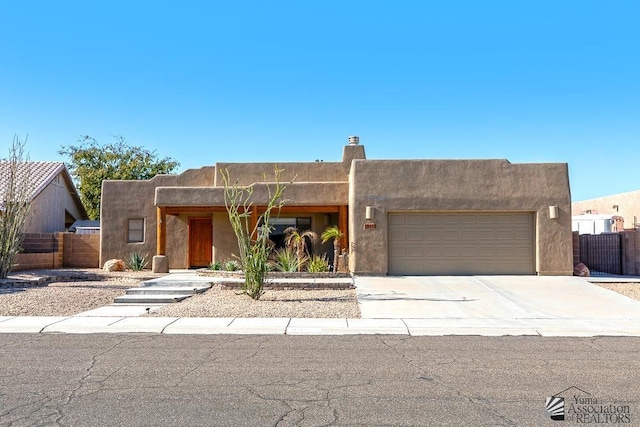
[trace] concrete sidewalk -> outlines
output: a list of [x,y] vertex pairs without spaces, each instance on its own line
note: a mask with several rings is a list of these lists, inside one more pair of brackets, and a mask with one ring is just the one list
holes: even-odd
[[259,334],[314,335],[382,334],[422,336],[467,335],[496,336],[515,335],[535,335],[548,337],[635,336],[640,336],[640,318],[628,319],[601,319],[579,318],[549,319],[445,318],[348,319],[330,318],[185,318],[112,316],[102,317],[69,316],[65,317],[30,317],[0,317],[0,333],[74,333],[78,334],[101,333],[148,333],[171,334]]
[[[478,276],[474,277],[356,277],[355,281],[362,318],[358,319],[323,318],[184,318],[139,317],[160,307],[152,305],[111,305],[65,317],[0,317],[0,333],[146,333],[169,334],[261,334],[316,335],[381,334],[408,335],[480,335],[484,336],[535,335],[548,337],[605,336],[640,336],[640,302],[594,285],[581,278],[570,277],[504,276]],[[193,280],[193,273],[178,275],[154,280],[154,285]]]

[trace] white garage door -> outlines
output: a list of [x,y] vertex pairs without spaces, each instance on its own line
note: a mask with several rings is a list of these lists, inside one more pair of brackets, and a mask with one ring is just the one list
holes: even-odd
[[391,213],[389,217],[389,275],[461,275],[484,274],[535,274],[534,231],[534,218],[532,213]]

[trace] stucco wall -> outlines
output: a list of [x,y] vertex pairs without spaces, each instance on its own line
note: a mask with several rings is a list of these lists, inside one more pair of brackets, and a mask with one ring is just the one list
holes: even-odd
[[[288,185],[283,194],[286,206],[342,205],[346,204],[348,197],[348,182],[303,183],[293,183]],[[155,205],[169,207],[210,206],[225,206],[224,193],[224,188],[204,187],[158,187],[155,191]],[[257,205],[266,205],[269,200],[269,190],[266,184],[253,184],[254,191],[251,201]],[[270,187],[273,192],[273,183]]]
[[[218,163],[217,168],[221,171],[228,171],[232,185],[237,181],[239,185],[250,185],[257,182],[265,182],[265,176],[267,182],[275,182],[275,171],[276,167],[282,170],[280,177],[280,182],[289,182],[293,181],[297,183],[308,182],[339,181],[347,181],[348,177],[342,162],[306,162],[292,163]],[[215,185],[219,187],[224,186],[221,174],[217,174]]]
[[[538,274],[572,274],[571,208],[567,165],[563,163],[549,164],[512,164],[505,160],[354,160],[350,176],[349,210],[351,251],[350,258],[350,269],[357,274],[387,274],[388,268],[387,235],[388,231],[387,216],[389,212],[411,210],[426,211],[526,211],[535,213],[537,237],[536,248]],[[376,229],[364,229],[366,206],[372,206],[375,211]],[[560,215],[559,219],[549,219],[549,206],[559,206]]]
[[[101,266],[107,260],[115,258],[125,259],[130,253],[135,252],[152,256],[156,254],[156,209],[153,203],[154,189],[156,185],[175,185],[176,176],[158,176],[151,180],[133,181],[124,180],[118,181],[104,181],[102,187],[101,212]],[[128,220],[134,218],[145,218],[144,243],[127,243]]]
[[227,213],[213,213],[213,261],[223,261],[236,259],[233,254],[239,255],[237,240],[230,223]]
[[[591,210],[595,214],[609,214],[621,216],[624,220],[624,229],[634,229],[634,221],[640,223],[640,191],[634,191],[581,201],[573,202],[572,209],[574,215],[584,214],[587,210]],[[614,206],[618,206],[617,210]]]
[[[154,203],[155,193],[155,188],[161,186],[167,187],[180,186],[197,186],[212,185],[215,174],[215,167],[204,167],[197,169],[190,169],[178,175],[159,175],[149,180],[132,180],[104,181],[102,187],[101,210],[101,266],[107,259],[118,258],[126,258],[132,252],[147,254],[151,257],[156,254],[157,225],[157,210]],[[187,226],[183,217],[167,216],[167,227],[171,232],[170,236],[171,240],[167,242],[167,253],[170,268],[183,268],[186,264],[187,249],[186,245],[187,237]],[[141,243],[127,243],[128,218],[145,218],[145,240]]]

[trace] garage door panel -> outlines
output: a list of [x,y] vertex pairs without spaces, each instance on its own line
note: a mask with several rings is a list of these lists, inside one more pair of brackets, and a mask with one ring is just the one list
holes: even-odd
[[389,274],[461,275],[482,274],[535,274],[534,241],[535,235],[533,213],[449,213],[445,214],[425,213],[395,213],[389,215]]
[[410,225],[421,225],[426,222],[423,222],[423,218],[418,216],[407,216],[405,222],[405,224]]
[[402,242],[406,240],[406,231],[396,230],[392,233],[390,233],[389,238],[390,241],[398,241]]
[[420,231],[415,231],[417,232],[408,233],[406,236],[406,240],[410,242],[411,241],[423,241],[425,238],[425,233],[424,233]]
[[406,248],[404,247],[393,247],[395,248],[390,248],[389,254],[390,252],[390,257],[405,257],[406,255]]

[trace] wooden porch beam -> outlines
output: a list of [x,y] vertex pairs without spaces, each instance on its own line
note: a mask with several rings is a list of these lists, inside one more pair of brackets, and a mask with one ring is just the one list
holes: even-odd
[[[310,213],[338,213],[340,206],[336,205],[319,205],[317,206],[284,206],[279,209],[280,214]],[[267,207],[263,206],[258,206],[257,210],[259,214],[264,213]],[[278,211],[277,207],[274,211]]]
[[194,213],[211,213],[226,212],[226,207],[222,206],[173,206],[169,207],[164,207],[166,214],[170,215],[174,215]]
[[[175,215],[193,213],[214,213],[225,212],[227,211],[225,206],[170,206],[161,208],[165,210],[167,215]],[[279,211],[284,214],[301,213],[338,213],[341,206],[335,205],[320,205],[316,206],[283,206]],[[258,215],[265,212],[266,206],[257,206],[256,208]]]

